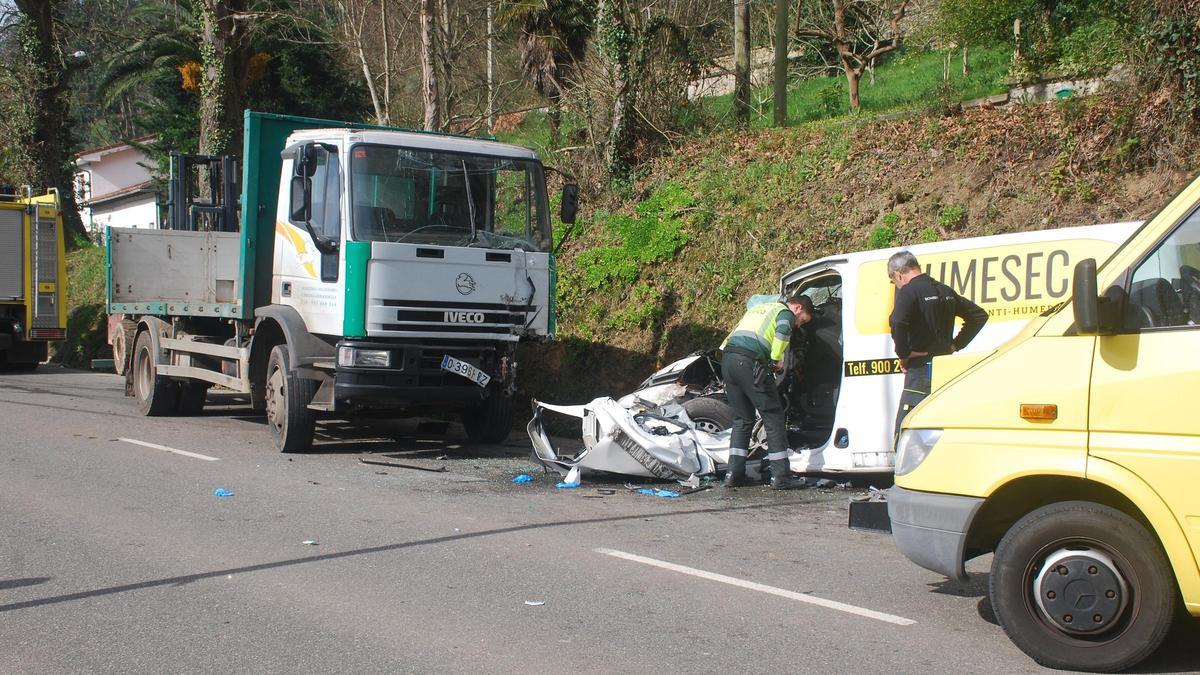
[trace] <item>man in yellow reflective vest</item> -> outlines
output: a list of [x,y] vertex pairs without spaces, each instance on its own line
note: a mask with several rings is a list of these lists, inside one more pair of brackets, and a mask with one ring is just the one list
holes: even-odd
[[764,423],[771,474],[771,489],[788,489],[801,487],[802,483],[792,479],[784,410],[774,376],[782,371],[793,328],[806,324],[813,319],[813,304],[807,296],[799,295],[785,300],[779,297],[752,305],[723,343],[722,372],[728,401],[735,414],[732,431],[728,468],[724,483],[725,487],[735,487],[747,484],[746,461],[757,410]]

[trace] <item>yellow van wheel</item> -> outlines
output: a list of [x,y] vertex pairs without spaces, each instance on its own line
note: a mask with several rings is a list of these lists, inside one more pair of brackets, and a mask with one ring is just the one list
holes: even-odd
[[1008,531],[996,549],[990,577],[990,601],[999,622],[1012,641],[1037,662],[1050,668],[1110,672],[1131,668],[1155,651],[1168,633],[1176,613],[1178,594],[1168,561],[1156,538],[1134,519],[1115,509],[1091,502],[1073,501],[1051,504],[1027,514]]

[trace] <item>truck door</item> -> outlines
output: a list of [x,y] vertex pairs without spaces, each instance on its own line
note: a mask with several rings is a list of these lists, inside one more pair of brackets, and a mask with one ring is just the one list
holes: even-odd
[[[295,307],[304,319],[309,331],[318,334],[339,335],[342,329],[343,294],[341,290],[340,251],[342,224],[342,175],[337,151],[318,144],[307,144],[296,151],[291,180],[285,183],[291,193],[292,212],[277,221],[276,230],[273,302]],[[305,199],[303,192],[307,192],[307,209],[303,208]]]
[[1089,456],[1106,459],[1138,474],[1162,496],[1187,534],[1194,552],[1200,557],[1200,493],[1194,483],[1200,475],[1200,416],[1196,404],[1200,391],[1200,365],[1195,356],[1200,353],[1200,210],[1195,210],[1132,269],[1121,289],[1111,289],[1105,295],[1125,301],[1116,334],[1099,336],[1094,358],[1091,397]]

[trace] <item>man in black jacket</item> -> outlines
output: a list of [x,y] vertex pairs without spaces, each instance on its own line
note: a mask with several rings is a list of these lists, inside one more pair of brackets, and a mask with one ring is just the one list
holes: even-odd
[[[987,322],[988,316],[984,310],[949,287],[923,273],[914,255],[906,250],[890,256],[887,267],[889,277],[896,288],[894,307],[890,317],[891,333],[905,380],[895,423],[895,434],[899,434],[901,423],[908,412],[930,393],[932,357],[949,354],[962,349],[974,338]],[[964,324],[958,334],[954,335],[955,317],[962,317]]]

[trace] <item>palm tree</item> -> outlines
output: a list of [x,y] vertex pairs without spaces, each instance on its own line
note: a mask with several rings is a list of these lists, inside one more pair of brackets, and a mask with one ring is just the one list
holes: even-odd
[[521,69],[526,80],[538,93],[548,99],[550,109],[548,117],[552,145],[558,146],[561,114],[561,99],[586,52],[587,46],[595,30],[596,3],[586,0],[503,0],[497,17],[501,25],[519,30],[518,46],[521,57]]

